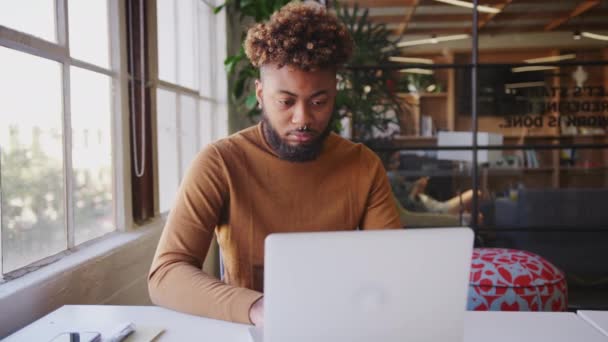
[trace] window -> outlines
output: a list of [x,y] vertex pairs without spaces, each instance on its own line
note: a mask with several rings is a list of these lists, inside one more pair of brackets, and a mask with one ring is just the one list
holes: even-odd
[[[433,2],[403,1],[398,9],[408,14],[405,19],[386,16],[387,5],[370,1],[370,20],[381,22],[392,28],[401,50],[384,66],[384,70],[401,71],[394,86],[406,109],[401,113],[400,134],[380,148],[396,193],[404,210],[405,223],[410,226],[458,225],[464,222],[476,230],[478,246],[520,249],[536,253],[553,263],[567,274],[570,308],[606,309],[608,302],[600,292],[608,288],[608,237],[606,203],[608,196],[608,65],[606,2],[556,1],[552,2],[479,0],[478,14],[464,5]],[[470,189],[481,189],[481,196],[473,197]]]
[[28,0],[27,1],[5,2],[0,5],[0,25],[43,39],[47,41],[57,43],[55,0]]
[[170,209],[180,181],[197,152],[210,142],[227,134],[227,101],[225,72],[222,66],[226,48],[224,38],[215,32],[225,32],[225,14],[214,15],[211,6],[205,2],[193,0],[157,0],[158,68],[159,80],[156,94],[157,114],[157,144],[159,204],[160,213]]
[[0,270],[3,275],[115,230],[118,195],[115,178],[117,154],[114,148],[114,121],[119,117],[120,99],[120,70],[118,62],[118,20],[117,2],[107,0],[79,1],[27,0],[0,4],[0,91],[3,95],[0,105],[0,177],[1,257]]

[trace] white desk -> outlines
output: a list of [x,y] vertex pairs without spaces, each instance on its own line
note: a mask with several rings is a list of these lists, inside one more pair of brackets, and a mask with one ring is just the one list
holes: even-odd
[[606,336],[608,337],[608,311],[596,311],[578,310],[577,315],[587,322],[600,331]]
[[[24,341],[48,341],[60,333],[70,331],[96,331],[107,334],[119,324],[129,321],[134,322],[136,326],[149,326],[162,327],[166,330],[157,341],[195,341],[250,342],[248,326],[209,319],[179,313],[158,307],[146,306],[141,307],[131,306],[64,306],[6,338],[5,342]],[[503,341],[540,342],[544,341],[561,342],[583,341],[588,342],[607,342],[608,338],[573,313],[490,312],[467,312],[465,318],[465,342]]]
[[585,322],[574,313],[566,312],[497,312],[467,311],[465,318],[465,342],[485,341],[500,342],[509,342],[518,341],[522,342],[533,341],[539,342],[543,341],[566,342],[583,341],[587,342],[596,341],[608,341],[605,336]]
[[96,331],[101,333],[104,338],[115,329],[117,325],[127,322],[133,322],[137,332],[137,326],[163,327],[165,331],[157,341],[196,341],[249,342],[249,326],[204,318],[185,314],[154,306],[126,306],[68,305],[60,308],[36,321],[6,338],[3,342],[21,341],[25,342],[34,341],[47,342],[62,332],[75,331]]

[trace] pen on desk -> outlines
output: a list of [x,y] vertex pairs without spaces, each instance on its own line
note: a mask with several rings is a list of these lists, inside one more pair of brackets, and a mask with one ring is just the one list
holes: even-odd
[[122,325],[106,340],[103,341],[106,342],[119,342],[123,340],[132,333],[134,332],[135,328],[134,324],[132,323],[127,323]]

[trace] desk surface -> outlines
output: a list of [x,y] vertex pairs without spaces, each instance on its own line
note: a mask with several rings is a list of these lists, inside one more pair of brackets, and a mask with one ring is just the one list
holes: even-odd
[[579,316],[601,332],[608,337],[608,311],[597,311],[579,310],[577,313]]
[[[160,327],[166,330],[157,341],[183,341],[199,339],[203,341],[250,342],[248,325],[237,324],[188,315],[153,306],[116,306],[76,305],[74,306],[64,306],[11,335],[3,341],[9,342],[20,341],[48,341],[60,333],[70,331],[98,331],[105,337],[121,323],[131,322],[140,327]],[[607,337],[574,313],[518,312],[466,312],[465,321],[465,342],[490,341],[500,342],[504,341],[539,342],[543,341],[560,342],[582,341],[591,342],[608,341]]]

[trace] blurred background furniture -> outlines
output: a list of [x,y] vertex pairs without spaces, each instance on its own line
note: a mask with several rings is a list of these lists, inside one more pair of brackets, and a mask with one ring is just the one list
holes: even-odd
[[540,256],[533,253],[518,250],[498,248],[476,248],[473,254],[467,306],[467,310],[486,311],[565,311],[568,305],[567,286],[564,273],[552,264]]
[[608,189],[604,188],[532,189],[524,188],[518,190],[514,199],[508,198],[499,198],[494,201],[494,221],[492,225],[496,230],[497,244],[533,252],[543,256],[565,271],[570,285],[592,286],[608,286],[608,229],[605,224],[608,220]]

